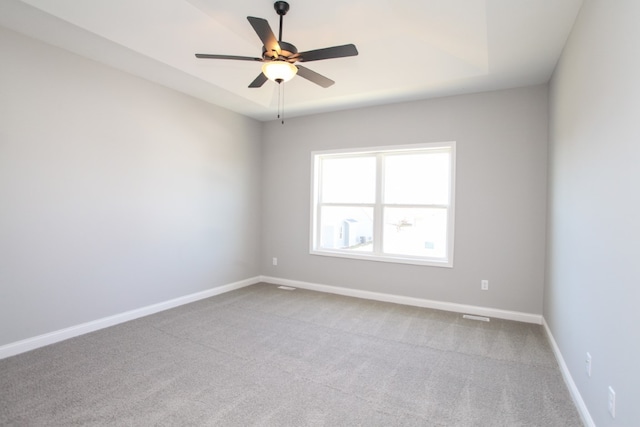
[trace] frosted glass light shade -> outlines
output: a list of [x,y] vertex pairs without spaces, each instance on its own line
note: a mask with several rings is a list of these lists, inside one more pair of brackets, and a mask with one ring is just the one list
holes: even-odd
[[271,61],[265,63],[262,67],[263,72],[267,78],[278,83],[290,81],[296,74],[297,72],[297,67],[290,63],[285,61]]

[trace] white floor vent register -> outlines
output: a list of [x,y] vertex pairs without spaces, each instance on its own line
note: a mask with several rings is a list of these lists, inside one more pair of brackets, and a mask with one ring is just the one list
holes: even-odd
[[462,317],[465,319],[482,321],[487,322],[491,321],[490,320],[490,318],[482,316],[480,316],[464,314]]

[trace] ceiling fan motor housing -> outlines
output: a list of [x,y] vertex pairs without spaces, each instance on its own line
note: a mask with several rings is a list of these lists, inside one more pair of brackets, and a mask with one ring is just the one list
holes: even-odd
[[263,59],[267,61],[278,60],[282,60],[287,61],[293,63],[298,59],[298,51],[296,47],[292,44],[282,41],[279,42],[280,49],[280,53],[273,51],[268,51],[263,45],[263,51],[262,55]]

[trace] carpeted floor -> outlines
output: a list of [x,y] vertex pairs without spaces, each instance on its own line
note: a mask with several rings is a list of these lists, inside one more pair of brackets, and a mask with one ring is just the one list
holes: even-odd
[[31,426],[93,425],[342,426],[582,426],[541,326],[493,319],[489,323],[464,319],[458,314],[301,290],[286,291],[269,284],[258,284],[103,330],[0,361],[0,425]]

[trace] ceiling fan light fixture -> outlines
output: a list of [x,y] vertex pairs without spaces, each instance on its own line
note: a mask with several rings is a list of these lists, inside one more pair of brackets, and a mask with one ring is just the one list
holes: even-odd
[[269,79],[275,82],[279,83],[286,82],[292,79],[296,74],[298,70],[296,66],[286,61],[280,60],[265,62],[262,68],[264,75]]

